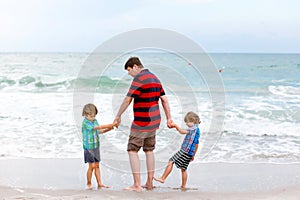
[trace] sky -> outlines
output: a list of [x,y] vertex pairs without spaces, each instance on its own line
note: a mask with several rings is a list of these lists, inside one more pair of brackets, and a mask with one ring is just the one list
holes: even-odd
[[145,28],[157,28],[175,31],[188,37],[197,43],[208,52],[229,52],[242,53],[250,52],[271,53],[300,53],[300,1],[296,0],[169,0],[131,0],[126,1],[108,0],[8,0],[0,0],[0,52],[91,52],[105,41],[117,35],[128,31]]

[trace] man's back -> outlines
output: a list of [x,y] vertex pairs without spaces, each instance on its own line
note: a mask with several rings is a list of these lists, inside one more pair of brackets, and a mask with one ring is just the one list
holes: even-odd
[[160,114],[158,102],[161,95],[162,97],[165,93],[160,82],[158,78],[147,69],[144,69],[135,77],[128,92],[127,96],[134,98],[134,103],[133,107],[134,115],[134,120],[130,129],[135,132],[150,132],[154,131],[159,128],[160,123],[161,119]]

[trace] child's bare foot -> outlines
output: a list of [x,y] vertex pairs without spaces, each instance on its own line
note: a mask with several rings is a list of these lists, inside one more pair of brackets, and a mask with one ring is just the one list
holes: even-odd
[[161,177],[159,178],[154,177],[154,180],[160,182],[160,183],[164,183],[165,181],[166,180]]
[[87,184],[86,189],[87,190],[92,190],[92,185],[91,184]]
[[131,186],[126,188],[122,189],[124,190],[126,190],[140,192],[142,191],[142,187],[140,186]]
[[111,187],[103,184],[98,184],[98,189],[103,188],[109,188]]

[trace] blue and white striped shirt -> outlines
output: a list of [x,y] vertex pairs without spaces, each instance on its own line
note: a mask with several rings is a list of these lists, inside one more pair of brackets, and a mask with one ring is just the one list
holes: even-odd
[[186,135],[182,144],[181,149],[185,152],[189,154],[187,155],[194,156],[195,154],[195,150],[196,144],[199,144],[200,132],[200,128],[199,130],[198,124],[194,124],[194,126],[193,127],[188,129],[189,133],[187,134]]

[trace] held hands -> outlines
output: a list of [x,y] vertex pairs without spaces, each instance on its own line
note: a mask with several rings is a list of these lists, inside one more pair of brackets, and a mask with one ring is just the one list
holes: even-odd
[[113,122],[113,126],[117,128],[118,128],[121,122],[121,118],[117,116]]
[[112,130],[114,128],[118,128],[119,124],[118,123],[114,121],[112,125]]
[[181,134],[188,134],[188,131],[180,128],[179,126],[172,121],[168,124],[169,129],[170,128],[176,128],[177,131]]
[[118,127],[119,126],[115,123],[111,123],[113,124],[107,124],[93,127],[95,128],[93,129],[97,129],[101,134],[105,133],[114,129],[114,127]]
[[168,122],[168,127],[171,128],[176,128],[177,125],[173,122],[173,119],[169,124]]
[[174,128],[174,124],[175,125],[172,119],[168,119],[167,122],[168,129],[169,128]]

